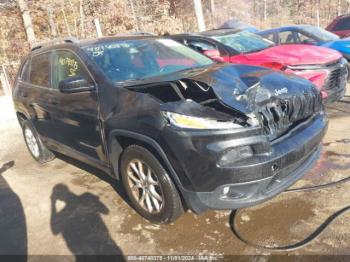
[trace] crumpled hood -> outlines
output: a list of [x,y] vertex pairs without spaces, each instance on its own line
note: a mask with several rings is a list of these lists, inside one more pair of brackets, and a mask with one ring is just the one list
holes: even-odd
[[334,50],[322,47],[317,46],[305,45],[280,45],[269,48],[263,50],[258,52],[245,55],[248,60],[254,60],[269,62],[276,62],[281,63],[285,65],[289,65],[293,66],[298,65],[323,65],[337,61],[341,58],[341,54]]
[[315,86],[307,80],[296,76],[282,73],[267,68],[242,65],[214,64],[207,67],[195,68],[149,79],[140,83],[135,83],[130,88],[136,91],[145,93],[159,100],[160,111],[172,112],[197,117],[202,117],[234,122],[244,126],[261,127],[271,140],[276,138],[284,133],[297,121],[302,121],[319,112],[322,107],[322,100]]
[[257,108],[269,102],[276,100],[286,100],[296,97],[302,96],[306,93],[310,93],[317,92],[314,86],[308,81],[302,78],[261,67],[255,67],[243,65],[225,65],[219,64],[197,73],[184,76],[185,79],[191,79],[200,83],[204,83],[211,87],[219,99],[225,104],[230,107],[240,111],[245,114],[255,113]]

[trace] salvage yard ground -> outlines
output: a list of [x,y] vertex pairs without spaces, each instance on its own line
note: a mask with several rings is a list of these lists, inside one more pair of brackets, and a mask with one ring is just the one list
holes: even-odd
[[[234,237],[228,224],[230,212],[211,211],[198,216],[188,212],[173,224],[160,226],[151,224],[144,220],[130,208],[122,189],[104,173],[61,155],[53,161],[42,166],[33,160],[26,149],[19,126],[12,108],[11,100],[7,97],[0,97],[0,253],[7,249],[14,253],[67,255],[76,254],[156,254],[270,254],[268,252],[246,246]],[[283,194],[266,203],[253,208],[245,209],[240,218],[240,229],[245,237],[260,244],[271,244],[284,245],[302,239],[334,212],[350,204],[350,183],[334,188],[314,192]],[[350,91],[342,100],[327,107],[330,122],[328,132],[323,143],[323,153],[316,167],[302,180],[295,187],[320,184],[338,180],[350,175]],[[316,240],[312,244],[289,254],[350,254],[350,213],[341,217]]]

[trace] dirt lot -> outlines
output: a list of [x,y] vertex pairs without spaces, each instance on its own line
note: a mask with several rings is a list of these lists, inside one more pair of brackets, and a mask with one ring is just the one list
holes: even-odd
[[[57,254],[141,254],[268,254],[268,252],[246,246],[238,241],[232,234],[229,227],[229,212],[211,211],[201,215],[186,214],[173,224],[162,226],[153,225],[144,220],[129,207],[121,190],[108,176],[81,163],[62,157],[42,166],[35,162],[27,151],[9,99],[0,96],[0,253]],[[246,237],[261,244],[274,244],[281,245],[300,240],[314,229],[332,213],[350,204],[350,183],[337,188],[305,193],[283,194],[262,205],[244,210],[240,219],[241,229]],[[301,181],[296,186],[314,185],[337,180],[350,175],[350,98],[349,93],[342,101],[328,107],[327,111],[330,118],[329,130],[324,141],[323,154],[316,167]],[[320,237],[309,246],[289,254],[350,254],[350,225],[349,214],[340,218]],[[53,206],[51,197],[53,190],[60,196]]]

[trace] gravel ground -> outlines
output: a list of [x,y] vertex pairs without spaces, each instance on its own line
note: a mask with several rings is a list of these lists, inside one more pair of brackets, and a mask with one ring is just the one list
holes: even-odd
[[[233,236],[228,223],[230,212],[212,211],[199,215],[187,213],[173,224],[161,226],[153,225],[144,220],[128,205],[124,194],[120,187],[104,173],[68,158],[62,157],[44,165],[36,164],[27,151],[12,107],[11,98],[0,96],[0,253],[56,255],[97,254],[207,254],[218,254],[222,255],[237,254],[270,254],[268,252],[246,246]],[[264,204],[243,211],[239,219],[243,235],[256,243],[281,245],[300,240],[307,234],[315,229],[325,219],[335,211],[350,204],[350,183],[336,188],[304,193],[283,194]],[[350,98],[349,93],[342,101],[328,106],[327,110],[330,120],[329,130],[324,140],[324,149],[317,166],[294,186],[314,185],[337,180],[350,175]],[[350,224],[349,215],[345,214],[326,230],[324,234],[307,247],[288,253],[291,254],[350,254]],[[57,201],[52,205],[51,197],[54,190],[58,194]]]

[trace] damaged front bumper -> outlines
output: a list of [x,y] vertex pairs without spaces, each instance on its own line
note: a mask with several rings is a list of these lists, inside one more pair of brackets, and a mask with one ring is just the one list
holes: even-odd
[[[189,208],[198,213],[202,212],[208,209],[235,209],[255,205],[273,197],[283,191],[303,176],[314,164],[320,153],[320,144],[327,128],[327,122],[323,112],[298,125],[282,136],[272,142],[255,127],[244,131],[240,130],[220,131],[189,131],[179,130],[169,127],[164,129],[158,141],[165,151],[181,182],[179,188]],[[246,155],[247,150],[239,150],[247,147],[251,148],[252,155]],[[224,157],[226,161],[223,165],[221,161]],[[225,155],[236,156],[231,159]],[[232,150],[237,153],[232,154]]]
[[330,103],[335,102],[341,99],[344,95],[346,91],[346,85],[349,78],[348,64],[346,59],[341,59],[335,63],[319,67],[315,66],[294,66],[296,67],[289,66],[288,69],[289,71],[294,73],[299,76],[307,79],[314,83],[318,88],[321,92],[323,99],[325,103]]

